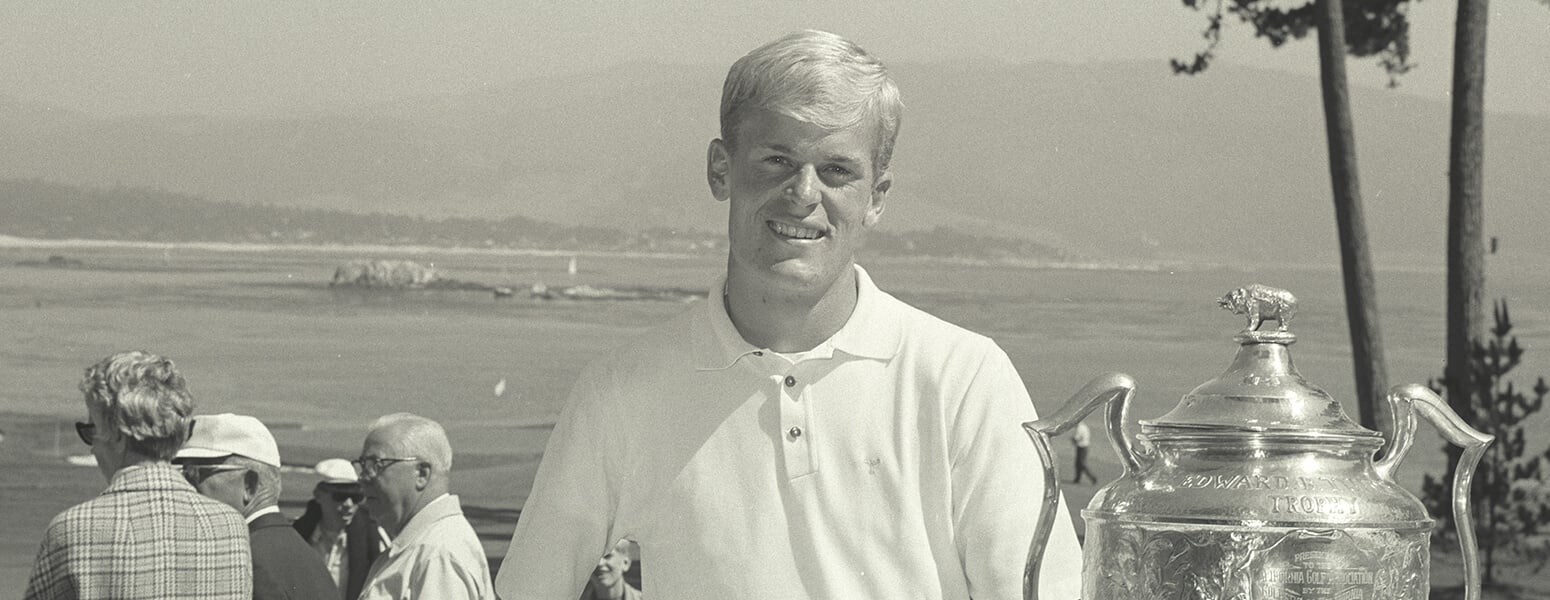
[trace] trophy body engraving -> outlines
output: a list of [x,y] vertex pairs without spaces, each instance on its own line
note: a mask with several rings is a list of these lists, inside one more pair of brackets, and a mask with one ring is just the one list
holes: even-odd
[[1236,599],[1291,600],[1367,600],[1387,598],[1426,598],[1429,579],[1425,568],[1428,530],[1397,531],[1386,529],[1316,530],[1277,527],[1187,526],[1163,523],[1109,522],[1088,515],[1089,534],[1084,547],[1084,563],[1104,565],[1104,569],[1084,569],[1084,597],[1132,600],[1232,600]]

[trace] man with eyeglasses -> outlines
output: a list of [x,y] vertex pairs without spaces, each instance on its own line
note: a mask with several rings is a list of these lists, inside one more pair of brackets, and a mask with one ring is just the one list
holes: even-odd
[[405,412],[380,417],[370,428],[359,458],[354,462],[368,509],[392,538],[390,548],[373,563],[359,600],[380,600],[419,598],[491,600],[495,598],[487,559],[477,535],[461,511],[459,498],[449,492],[452,451],[444,429],[435,421]]
[[281,491],[280,460],[277,444],[267,427],[255,417],[227,413],[197,417],[192,422],[192,433],[174,461],[182,466],[184,476],[201,493],[236,509],[246,519],[251,545],[254,599],[301,599],[334,600],[340,597],[340,592],[322,562],[280,512],[277,505]]
[[343,593],[344,600],[354,600],[358,597],[368,571],[376,558],[387,546],[386,535],[363,506],[364,497],[357,474],[350,461],[340,458],[330,458],[315,464],[314,471],[322,478],[313,488],[313,499],[307,503],[304,514],[293,523],[293,527],[323,558],[325,566]]
[[110,483],[101,495],[58,514],[48,526],[24,594],[27,600],[81,599],[216,599],[245,600],[252,596],[251,558],[247,532],[240,515],[228,506],[200,495],[169,462],[186,439],[194,403],[185,381],[170,360],[147,352],[133,351],[113,355],[86,369],[80,388],[90,420],[77,424],[77,431]]

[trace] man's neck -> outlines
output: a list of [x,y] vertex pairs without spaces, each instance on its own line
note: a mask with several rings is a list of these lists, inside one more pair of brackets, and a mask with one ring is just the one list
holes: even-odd
[[248,510],[244,515],[246,523],[251,523],[255,520],[264,515],[270,513],[274,513],[279,514],[279,510],[276,504],[268,504],[263,506],[254,507]]
[[594,586],[594,592],[592,597],[596,600],[616,600],[624,598],[626,582],[621,578],[616,584],[608,588],[604,588],[600,586]]
[[319,530],[330,535],[336,535],[347,527],[348,523],[336,515],[335,517],[324,516],[320,517],[318,526]]
[[399,536],[408,525],[425,507],[449,493],[444,486],[432,489],[429,488],[418,496],[415,503],[407,513],[401,523],[382,523],[383,528],[394,537]]
[[748,278],[742,280],[730,271],[724,297],[727,314],[743,339],[754,346],[780,352],[803,352],[812,349],[831,337],[844,326],[856,306],[858,294],[856,272],[851,267],[838,278],[830,288],[813,293],[780,289],[765,282]]

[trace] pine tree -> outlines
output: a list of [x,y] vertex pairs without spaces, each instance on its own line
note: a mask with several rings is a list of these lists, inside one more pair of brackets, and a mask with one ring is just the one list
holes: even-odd
[[[1477,429],[1498,439],[1480,460],[1470,498],[1483,561],[1483,583],[1488,586],[1497,582],[1495,573],[1502,559],[1514,558],[1533,565],[1536,572],[1550,563],[1550,447],[1541,454],[1526,456],[1527,442],[1524,420],[1541,409],[1550,388],[1541,375],[1531,390],[1520,389],[1505,376],[1520,364],[1523,351],[1512,331],[1508,303],[1504,298],[1495,305],[1492,339],[1483,344],[1476,339],[1469,357],[1472,386],[1467,404],[1467,413],[1460,414]],[[1452,504],[1453,463],[1441,478],[1425,475],[1422,487],[1422,501],[1441,524],[1444,538],[1453,536]],[[1432,380],[1431,387],[1440,394],[1445,394],[1439,380]]]

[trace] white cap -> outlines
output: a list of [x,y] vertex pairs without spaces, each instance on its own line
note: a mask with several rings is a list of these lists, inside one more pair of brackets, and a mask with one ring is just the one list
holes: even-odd
[[237,455],[277,467],[281,466],[277,445],[270,431],[255,417],[225,413],[213,415],[197,416],[193,418],[191,435],[177,455],[178,458],[217,458]]
[[337,484],[353,484],[358,483],[358,476],[353,466],[348,460],[340,458],[330,458],[317,463],[314,469],[322,478],[322,483]]

